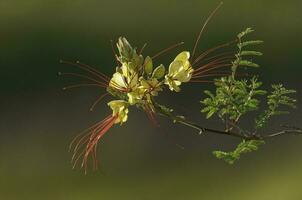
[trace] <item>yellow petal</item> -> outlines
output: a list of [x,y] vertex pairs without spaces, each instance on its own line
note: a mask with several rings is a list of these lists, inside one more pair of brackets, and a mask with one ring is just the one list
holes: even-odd
[[127,87],[127,85],[123,75],[121,73],[117,72],[115,73],[114,73],[110,81],[110,84],[109,85],[114,88],[118,87],[125,88]]
[[170,64],[169,69],[168,75],[171,76],[172,76],[178,73],[183,67],[183,62],[181,61],[174,61]]
[[186,51],[182,51],[184,52],[179,53],[174,60],[177,61],[181,61],[185,62],[185,61],[189,60],[190,56],[190,52]]

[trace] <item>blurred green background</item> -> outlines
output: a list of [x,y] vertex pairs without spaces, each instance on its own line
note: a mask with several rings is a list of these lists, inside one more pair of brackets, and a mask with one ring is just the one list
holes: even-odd
[[[0,129],[0,199],[6,200],[49,199],[67,200],[114,199],[148,200],[159,199],[256,200],[302,200],[302,158],[301,153],[302,137],[289,136],[277,138],[270,141],[257,152],[244,156],[237,164],[230,166],[212,156],[211,151],[220,148],[226,150],[231,149],[238,143],[237,139],[213,135],[198,136],[193,130],[173,124],[164,119],[159,119],[162,128],[154,128],[140,111],[131,110],[129,121],[122,127],[115,127],[102,139],[98,154],[101,161],[100,171],[85,176],[81,170],[72,170],[69,162],[71,155],[67,152],[68,143],[78,132],[104,117],[110,112],[104,102],[93,112],[89,112],[89,107],[102,91],[86,88],[64,92],[59,88],[78,80],[57,77],[57,71],[72,71],[73,68],[59,64],[59,59],[78,60],[90,64],[107,73],[114,72],[114,62],[110,44],[111,39],[115,40],[120,35],[126,36],[135,46],[140,47],[147,41],[146,54],[153,55],[159,50],[180,41],[186,42],[182,49],[190,50],[203,21],[220,1],[176,1],[158,0],[148,1],[130,0],[126,1],[68,0],[0,0],[0,82],[1,93],[0,104],[1,112]],[[208,26],[199,46],[200,51],[232,39],[238,32],[247,27],[253,27],[256,31],[252,36],[266,41],[259,49],[265,54],[257,61],[263,67],[257,70],[266,84],[280,82],[284,82],[287,86],[298,90],[297,99],[302,100],[301,82],[302,28],[301,14],[302,2],[298,0],[283,1],[269,0],[225,0],[223,6]],[[184,86],[181,94],[167,94],[161,100],[196,121],[209,127],[217,127],[217,121],[207,122],[199,112],[200,106],[199,101],[203,96],[202,91],[210,85],[204,84]],[[292,114],[273,121],[271,129],[275,130],[281,122],[293,125],[301,125],[301,107]],[[159,58],[158,62],[166,63],[176,55],[175,51]]]

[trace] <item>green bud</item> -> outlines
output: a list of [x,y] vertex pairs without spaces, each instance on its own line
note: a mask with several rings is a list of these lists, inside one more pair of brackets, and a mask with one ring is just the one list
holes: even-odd
[[134,58],[136,65],[137,66],[141,66],[143,63],[144,59],[142,55],[138,55],[140,56],[136,55]]
[[121,36],[118,40],[117,44],[116,44],[120,55],[119,58],[120,61],[123,62],[130,61],[133,57],[134,54],[136,54],[135,49],[133,49],[129,42],[128,42],[126,38],[122,37]]
[[145,59],[144,66],[144,70],[146,74],[150,75],[152,73],[153,69],[153,64],[152,60],[148,55]]
[[162,64],[156,68],[155,69],[152,74],[152,78],[161,79],[165,74],[165,68],[163,64]]

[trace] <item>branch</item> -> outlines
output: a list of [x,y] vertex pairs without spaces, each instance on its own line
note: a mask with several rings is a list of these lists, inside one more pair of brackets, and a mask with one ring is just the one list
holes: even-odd
[[297,135],[301,134],[302,136],[302,129],[296,127],[282,126],[288,129],[266,135],[255,134],[257,133],[249,134],[239,133],[230,131],[226,131],[208,128],[199,125],[193,122],[189,121],[182,116],[178,116],[173,114],[171,109],[169,109],[164,106],[155,103],[155,108],[158,112],[161,115],[166,117],[170,119],[175,123],[183,124],[184,125],[192,128],[198,130],[200,134],[204,132],[208,132],[216,134],[225,135],[247,140],[264,140],[283,135],[289,135],[287,134]]
[[292,135],[299,135],[301,134],[302,136],[302,129],[297,127],[285,126],[281,126],[287,129],[283,130],[282,130],[278,132],[269,134],[268,135],[264,135],[263,138],[266,139],[272,138],[278,136],[287,135],[291,134]]
[[166,108],[166,107],[155,103],[155,108],[158,112],[161,115],[166,117],[170,119],[175,123],[183,124],[184,125],[190,127],[199,131],[199,135],[200,134],[204,132],[209,132],[223,135],[227,135],[239,138],[246,139],[250,139],[248,140],[255,139],[261,139],[259,136],[255,135],[249,135],[241,134],[234,132],[230,132],[214,129],[203,127],[193,122],[187,120],[182,116],[177,116],[173,114],[171,109]]

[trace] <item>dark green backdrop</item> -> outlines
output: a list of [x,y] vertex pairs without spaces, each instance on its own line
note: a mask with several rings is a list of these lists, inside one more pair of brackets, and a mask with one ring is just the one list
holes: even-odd
[[[123,127],[114,127],[102,140],[98,154],[101,161],[101,168],[98,172],[85,175],[79,170],[71,170],[70,157],[67,148],[70,139],[83,129],[106,115],[110,112],[104,102],[92,113],[88,111],[91,104],[101,92],[93,89],[80,89],[64,92],[59,89],[66,84],[77,80],[58,78],[57,71],[73,71],[70,67],[58,64],[60,59],[79,60],[95,66],[107,73],[114,71],[114,62],[109,41],[123,35],[138,47],[147,42],[146,53],[151,55],[171,44],[181,41],[185,42],[183,49],[190,50],[203,21],[209,13],[220,2],[200,0],[179,1],[163,0],[144,1],[134,0],[123,1],[79,0],[0,0],[0,7],[0,104],[0,199],[6,200],[45,199],[74,200],[107,199],[151,200],[158,199],[259,200],[302,200],[302,158],[301,153],[302,137],[281,137],[270,141],[257,152],[243,157],[237,164],[230,166],[212,156],[211,151],[218,148],[231,149],[238,141],[234,139],[214,135],[198,136],[193,130],[172,124],[164,119],[160,119],[161,129],[153,128],[143,113],[132,109],[127,124]],[[302,4],[300,0],[281,1],[271,0],[225,0],[222,8],[208,26],[199,46],[200,51],[233,38],[238,32],[247,27],[253,27],[256,31],[252,36],[266,41],[260,48],[265,55],[257,61],[263,67],[257,71],[266,84],[280,82],[284,82],[289,87],[298,89],[297,99],[302,100],[301,80],[302,30],[301,14]],[[205,121],[199,111],[202,92],[208,85],[201,84],[193,87],[185,86],[183,93],[166,95],[161,101],[174,107],[180,112],[209,127],[216,126],[215,121],[211,123]],[[273,130],[282,122],[294,125],[301,125],[301,109],[299,108],[291,115],[273,121]],[[159,60],[164,63],[176,56],[174,51]]]

